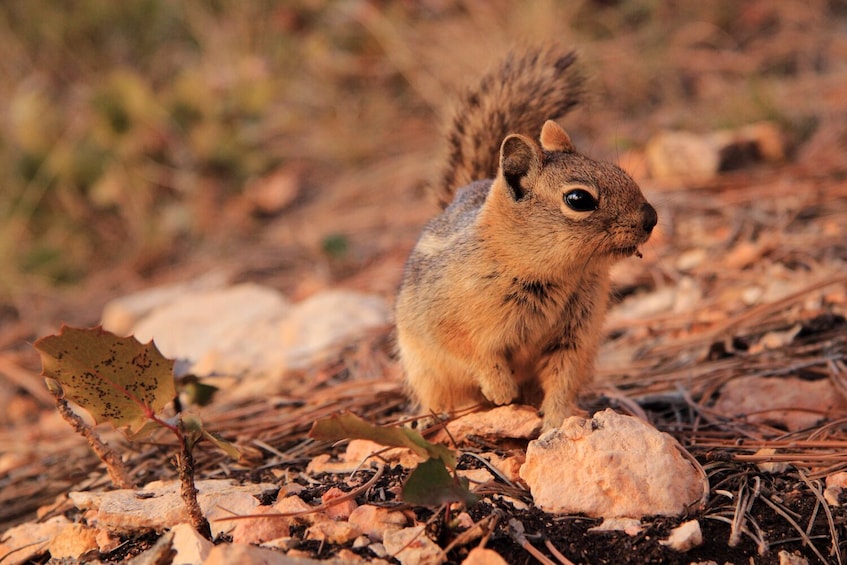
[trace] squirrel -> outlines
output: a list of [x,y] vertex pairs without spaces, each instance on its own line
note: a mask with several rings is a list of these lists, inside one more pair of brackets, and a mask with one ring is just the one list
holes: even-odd
[[639,253],[657,223],[657,214],[632,178],[614,164],[592,160],[576,151],[569,135],[554,121],[578,103],[583,80],[574,68],[575,54],[551,44],[515,51],[462,96],[447,136],[449,155],[435,190],[444,210],[427,224],[407,261],[396,303],[397,346],[408,389],[423,410],[442,412],[483,404],[504,405],[515,401],[534,405],[543,412],[544,430],[559,427],[566,417],[581,413],[576,402],[580,389],[591,379],[610,291],[609,269],[613,263]]

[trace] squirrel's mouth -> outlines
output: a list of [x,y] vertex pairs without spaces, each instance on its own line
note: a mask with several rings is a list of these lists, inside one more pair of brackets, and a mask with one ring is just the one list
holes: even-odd
[[643,257],[641,252],[638,246],[629,246],[625,247],[614,249],[614,254],[621,257],[627,257],[635,255],[636,257],[641,258]]

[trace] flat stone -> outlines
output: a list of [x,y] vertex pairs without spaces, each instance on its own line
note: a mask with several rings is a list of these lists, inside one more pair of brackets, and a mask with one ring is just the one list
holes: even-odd
[[691,520],[683,523],[672,530],[666,540],[660,540],[660,544],[679,552],[685,552],[698,546],[703,543],[703,536],[698,520]]
[[681,131],[663,131],[651,138],[644,149],[651,176],[658,179],[674,179],[683,177],[708,178],[717,174],[720,164],[720,148],[710,137],[689,132]]
[[842,506],[840,501],[841,495],[845,488],[847,488],[847,472],[841,471],[827,476],[825,482],[826,487],[823,495],[827,503],[831,506],[838,507]]
[[383,543],[388,554],[398,560],[403,565],[439,565],[446,561],[446,557],[440,547],[427,536],[425,524],[413,527],[406,528],[386,532]]
[[203,565],[294,565],[298,564],[307,565],[321,563],[315,560],[293,558],[274,550],[246,544],[225,544],[214,546],[207,558],[203,561]]
[[343,290],[330,290],[315,295],[294,305],[289,315],[285,318],[280,327],[281,347],[285,350],[286,364],[289,369],[303,369],[312,366],[329,355],[333,350],[372,329],[387,325],[391,318],[390,310],[385,300],[378,296]]
[[525,454],[522,452],[518,454],[501,457],[494,453],[484,453],[481,456],[488,460],[492,467],[493,467],[510,482],[514,482],[520,479],[520,468],[525,461]]
[[[234,527],[230,533],[233,543],[258,544],[284,537],[290,536],[290,525],[294,519],[281,516],[277,509],[269,506],[259,506],[250,511],[250,515],[256,515],[257,517],[246,518],[233,521]],[[258,515],[268,515],[268,517],[258,517]]]
[[536,409],[530,406],[512,404],[496,407],[488,410],[471,413],[448,422],[446,426],[449,436],[443,432],[436,435],[435,441],[445,441],[451,438],[458,443],[463,443],[469,435],[485,437],[491,439],[511,438],[518,439],[533,439],[539,436],[543,422]]
[[520,473],[530,488],[536,506],[547,512],[568,514],[581,513],[594,517],[613,518],[619,517],[640,518],[647,515],[677,515],[700,500],[704,490],[705,477],[683,456],[680,446],[669,436],[637,418],[621,415],[607,408],[590,419],[575,417],[567,418],[561,428],[548,431],[538,439],[529,443],[526,459]]
[[230,287],[189,293],[152,311],[134,327],[134,336],[143,342],[153,339],[161,352],[167,357],[188,360],[194,363],[192,371],[201,375],[210,373],[237,374],[248,371],[265,372],[284,363],[279,341],[276,337],[281,320],[289,313],[290,304],[280,293],[272,289],[249,283]]
[[250,283],[223,287],[223,281],[215,278],[154,289],[114,301],[103,311],[104,327],[119,334],[131,334],[144,343],[152,339],[166,357],[188,361],[189,370],[196,375],[236,376],[248,375],[265,378],[246,381],[244,394],[266,393],[279,385],[279,377],[287,371],[307,368],[323,361],[348,344],[374,328],[387,326],[390,320],[390,308],[381,296],[342,290],[332,290],[319,293],[293,305],[277,290]]
[[350,524],[355,526],[372,541],[382,541],[386,532],[401,529],[407,525],[408,521],[405,515],[401,512],[387,508],[379,507],[372,505],[366,504],[358,507],[351,513],[348,520]]
[[[359,439],[354,439],[349,442],[343,457],[344,461],[353,464],[357,466],[362,464],[367,465],[370,460],[375,464],[381,464],[382,460],[392,463],[397,463],[406,468],[414,468],[424,460],[408,448],[387,448],[385,446],[369,440]],[[377,459],[374,455],[379,454]]]
[[809,565],[809,561],[804,557],[784,550],[780,550],[778,554],[779,565]]
[[306,539],[311,539],[323,541],[333,544],[342,545],[351,542],[363,533],[356,526],[345,521],[336,521],[325,518],[313,522],[307,529],[306,534]]
[[0,538],[0,556],[4,556],[3,565],[16,565],[25,563],[46,551],[51,540],[57,537],[71,522],[63,516],[57,516],[40,523],[33,522],[17,525],[5,531]]
[[776,426],[792,431],[796,431],[814,426],[824,419],[847,411],[847,399],[837,390],[829,379],[809,380],[793,377],[769,377],[747,376],[729,380],[719,391],[720,395],[713,407],[716,412],[728,418],[734,419],[743,416],[750,422]]
[[50,540],[49,547],[51,558],[59,560],[63,559],[78,560],[87,553],[99,549],[97,538],[99,530],[82,524],[68,524],[59,532],[57,536]]
[[174,526],[171,530],[173,536],[171,544],[173,549],[176,553],[173,558],[173,563],[188,564],[200,564],[206,559],[214,546],[213,543],[202,536],[189,523],[182,523]]
[[[178,481],[153,481],[140,490],[124,489],[106,492],[69,492],[69,498],[80,510],[91,510],[95,512],[97,525],[115,532],[131,532],[139,530],[164,530],[189,521],[188,514],[179,492],[180,486]],[[198,490],[198,502],[205,516],[209,519],[213,535],[230,531],[235,527],[235,521],[213,521],[217,518],[225,518],[233,515],[230,511],[245,515],[260,505],[255,496],[277,491],[278,487],[270,484],[259,484],[235,485],[231,480],[202,480],[195,483]]]
[[190,281],[158,286],[147,289],[112,300],[105,305],[101,318],[101,324],[106,330],[121,336],[130,335],[138,322],[154,310],[172,304],[185,296],[189,296],[195,293],[224,288],[227,282],[227,277],[221,272],[211,272]]
[[476,547],[471,550],[466,558],[462,561],[462,565],[509,565],[496,551],[486,548]]
[[601,524],[588,529],[589,533],[597,533],[621,531],[632,537],[640,534],[643,530],[643,526],[640,519],[630,518],[605,518]]
[[[325,513],[331,520],[347,520],[351,514],[358,506],[354,499],[347,499],[327,506]],[[322,503],[326,505],[337,499],[345,497],[348,494],[336,487],[331,487],[321,497]]]

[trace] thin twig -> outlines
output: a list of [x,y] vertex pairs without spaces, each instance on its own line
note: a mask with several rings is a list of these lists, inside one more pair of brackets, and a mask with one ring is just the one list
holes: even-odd
[[828,561],[817,548],[803,529],[779,504],[767,497],[761,497],[761,500],[764,502],[787,521],[797,530],[805,545],[808,545],[824,564]]
[[815,488],[811,481],[805,475],[801,470],[798,473],[800,477],[807,485],[816,497],[818,504],[822,507],[827,518],[828,525],[830,530],[831,542],[831,546],[830,555],[835,555],[839,565],[843,564],[838,533],[838,529],[835,524],[831,511],[819,488]]
[[545,539],[545,544],[548,549],[559,561],[563,565],[575,565],[574,563],[561,553],[549,539]]
[[536,559],[544,565],[555,565],[557,564],[542,553],[529,542],[524,533],[524,528],[522,523],[514,518],[510,518],[508,522],[510,527],[509,529],[511,537],[525,550],[529,553]]
[[58,411],[65,421],[69,423],[73,429],[87,440],[91,448],[98,457],[106,466],[110,478],[114,485],[123,489],[134,489],[136,486],[120,456],[101,440],[80,416],[74,412],[64,398],[56,397],[56,404]]

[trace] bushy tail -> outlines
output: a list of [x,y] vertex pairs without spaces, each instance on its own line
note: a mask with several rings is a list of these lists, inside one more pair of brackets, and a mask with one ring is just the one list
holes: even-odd
[[434,187],[434,192],[441,206],[446,207],[452,200],[456,190],[476,180],[494,178],[498,168],[500,144],[507,135],[517,132],[537,139],[544,121],[564,116],[579,101],[583,80],[573,67],[576,56],[573,51],[564,50],[558,44],[546,44],[510,53],[502,63],[483,76],[477,84],[465,92],[459,101],[448,131],[448,154],[446,164]]

